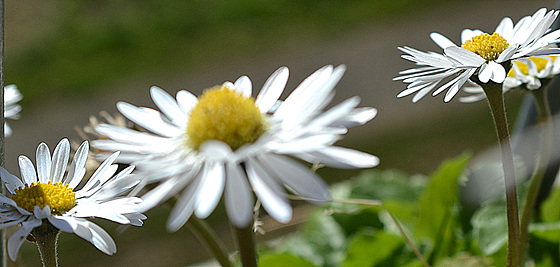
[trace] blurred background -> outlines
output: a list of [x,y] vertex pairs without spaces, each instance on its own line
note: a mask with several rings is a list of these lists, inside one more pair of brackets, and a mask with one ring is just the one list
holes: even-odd
[[[476,153],[495,144],[495,134],[486,103],[462,104],[455,99],[448,103],[443,103],[443,96],[427,96],[416,104],[411,103],[411,97],[397,100],[396,95],[406,87],[404,83],[391,81],[400,71],[414,65],[401,58],[397,46],[411,46],[421,50],[442,51],[428,37],[435,30],[459,44],[461,29],[476,28],[491,33],[502,18],[507,15],[516,21],[542,7],[553,8],[556,1],[485,1],[417,0],[319,1],[276,0],[262,1],[98,0],[53,1],[49,0],[6,0],[5,36],[6,84],[16,84],[24,96],[21,120],[9,122],[15,133],[6,141],[6,169],[18,175],[17,156],[23,153],[33,159],[39,142],[46,142],[52,149],[61,138],[68,137],[77,142],[82,141],[73,127],[87,125],[89,117],[104,110],[114,114],[116,101],[124,101],[140,106],[153,106],[148,89],[155,84],[172,94],[181,89],[186,89],[198,95],[206,88],[247,75],[252,79],[255,95],[269,75],[281,66],[289,66],[291,74],[284,97],[316,69],[328,64],[347,64],[347,71],[337,88],[336,103],[355,95],[362,97],[361,106],[373,106],[379,110],[377,117],[364,126],[352,129],[339,144],[371,153],[381,158],[379,169],[397,168],[407,172],[429,174],[443,160],[469,150]],[[175,234],[165,233],[164,224],[169,212],[164,207],[150,212],[144,227],[127,229],[124,233],[117,233],[115,224],[98,222],[111,233],[119,248],[116,255],[106,256],[87,242],[69,234],[61,234],[59,251],[61,266],[183,266],[202,261],[209,257],[200,244],[185,227]],[[33,244],[25,243],[20,255],[22,265],[39,266],[38,254]],[[330,181],[344,180],[359,172],[322,169],[319,173]],[[218,213],[209,219],[221,237],[231,240],[229,229]],[[507,107],[512,122],[521,98],[515,92],[507,95]]]

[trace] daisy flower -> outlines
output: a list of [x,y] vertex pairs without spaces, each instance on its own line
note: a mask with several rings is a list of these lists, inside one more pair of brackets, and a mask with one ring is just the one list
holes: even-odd
[[[430,36],[433,41],[444,50],[443,54],[432,52],[424,52],[406,46],[397,48],[405,53],[402,57],[423,66],[402,71],[394,80],[401,80],[408,84],[407,88],[396,96],[403,97],[411,94],[415,94],[412,100],[416,102],[431,91],[433,96],[447,90],[444,101],[449,102],[465,84],[469,79],[478,84],[485,84],[490,82],[503,83],[510,66],[510,60],[532,56],[560,54],[560,48],[544,48],[549,44],[559,42],[560,30],[549,32],[550,27],[556,18],[559,11],[547,11],[543,7],[531,16],[526,16],[514,25],[511,19],[507,17],[503,19],[492,34],[485,33],[480,30],[464,29],[461,36],[462,43],[460,47],[439,33],[432,33]],[[450,80],[432,91],[446,79]]]
[[255,193],[265,210],[276,220],[285,223],[291,220],[292,210],[284,188],[313,203],[323,203],[331,200],[327,184],[314,172],[290,157],[295,157],[311,163],[341,168],[368,168],[378,165],[378,158],[365,153],[332,145],[351,127],[365,123],[375,116],[376,110],[372,108],[356,108],[359,103],[359,97],[351,98],[323,112],[333,98],[334,88],[344,73],[345,67],[326,66],[320,69],[303,81],[283,102],[278,100],[288,80],[288,69],[284,66],[271,75],[256,98],[252,98],[252,83],[248,77],[242,76],[233,83],[229,82],[207,90],[198,98],[184,90],[178,92],[175,99],[158,87],[151,87],[151,96],[159,110],[135,106],[122,102],[116,105],[123,115],[149,132],[141,132],[112,125],[98,125],[95,130],[111,139],[93,141],[92,145],[98,149],[110,151],[121,150],[122,159],[136,165],[146,183],[162,182],[142,197],[144,209],[149,209],[176,195],[178,199],[170,215],[167,225],[169,231],[177,231],[193,214],[203,219],[210,215],[223,195],[227,214],[232,224],[240,228],[247,226],[252,219]]
[[[16,103],[23,98],[16,85],[8,85],[4,87],[4,117],[7,119],[18,119],[20,114],[19,113],[21,110],[21,106]],[[10,136],[13,132],[7,123],[4,123],[4,132],[5,136]]]
[[[527,58],[523,58],[513,61],[512,67],[509,71],[507,76],[504,81],[503,86],[504,93],[512,89],[520,87],[529,90],[536,90],[542,87],[542,81],[545,81],[554,77],[560,73],[560,60],[557,60],[557,56],[548,56],[535,56]],[[475,102],[485,98],[485,95],[481,87],[470,87],[463,90],[467,93],[471,94],[471,95],[460,98],[460,101],[466,103]]]
[[103,218],[119,223],[140,226],[146,217],[138,212],[141,199],[136,197],[119,197],[139,182],[131,173],[134,167],[129,167],[113,177],[119,165],[113,164],[119,153],[114,153],[103,162],[92,176],[79,190],[74,189],[81,183],[86,171],[84,167],[88,154],[89,146],[87,141],[83,142],[76,153],[69,168],[68,163],[70,151],[70,145],[68,139],[64,139],[59,142],[51,156],[48,146],[44,142],[38,146],[36,154],[36,169],[28,157],[21,155],[19,160],[21,179],[0,168],[0,178],[12,197],[0,195],[0,229],[20,224],[21,226],[8,240],[8,251],[10,259],[15,260],[20,247],[33,230],[45,224],[49,224],[64,232],[74,233],[90,242],[100,250],[109,255],[116,252],[116,246],[109,234],[100,227],[84,218],[93,217]]

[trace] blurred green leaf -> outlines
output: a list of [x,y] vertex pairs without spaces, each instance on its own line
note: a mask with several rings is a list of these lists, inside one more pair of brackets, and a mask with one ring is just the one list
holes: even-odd
[[473,215],[472,222],[474,238],[477,240],[480,248],[485,255],[490,255],[495,253],[507,244],[507,218],[505,205],[501,203],[489,203],[481,208]]
[[309,220],[303,226],[298,235],[291,236],[285,239],[278,249],[281,251],[285,251],[298,256],[319,266],[338,266],[344,257],[346,248],[346,238],[342,229],[331,216],[327,216],[321,211],[317,211],[312,214]]
[[347,256],[342,265],[346,267],[374,266],[392,255],[396,249],[403,245],[402,238],[382,231],[374,233],[368,232],[362,232],[355,235],[349,243],[347,252]]
[[317,266],[312,263],[294,255],[287,253],[283,253],[281,254],[269,254],[259,255],[259,266],[266,267],[280,267],[289,266],[308,267],[312,267]]
[[356,179],[356,181],[352,190],[352,198],[359,198],[381,200],[394,199],[411,202],[417,200],[423,190],[426,183],[425,177],[408,175],[403,172],[396,170],[387,170],[383,171],[373,170],[363,172]]
[[[444,250],[451,250],[454,239],[454,227],[456,224],[456,213],[453,209],[458,200],[458,182],[470,158],[470,154],[465,153],[457,158],[443,162],[438,170],[429,178],[429,182],[425,190],[420,197],[419,204],[418,220],[415,229],[415,234],[418,240],[427,239],[433,244],[435,253],[440,254]],[[436,251],[440,248],[442,251]]]
[[556,187],[550,194],[546,200],[545,200],[541,206],[541,217],[542,221],[547,222],[555,222],[560,221],[560,188]]
[[544,240],[546,240],[552,242],[556,242],[560,241],[560,222],[556,222],[554,223],[534,223],[529,226],[529,232],[533,235]]

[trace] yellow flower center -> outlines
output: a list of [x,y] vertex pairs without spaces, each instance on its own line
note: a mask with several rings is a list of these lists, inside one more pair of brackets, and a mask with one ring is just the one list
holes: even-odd
[[[534,62],[537,68],[538,72],[542,71],[546,66],[549,60],[545,58],[541,57],[529,57],[528,59]],[[522,73],[526,75],[528,75],[528,67],[526,64],[521,62],[517,60],[514,61],[514,62]],[[510,77],[515,77],[515,73],[512,67],[508,73],[509,78]],[[552,61],[556,60],[556,56],[545,56],[553,59],[552,60]]]
[[72,188],[68,188],[68,184],[64,185],[60,182],[53,184],[49,181],[48,183],[44,183],[38,182],[37,184],[33,183],[30,185],[26,184],[23,188],[16,189],[12,198],[18,206],[32,213],[36,205],[43,209],[47,204],[51,208],[51,213],[59,215],[73,208],[76,204],[75,202],[76,198]]
[[262,115],[253,98],[244,96],[238,92],[223,86],[218,86],[206,90],[200,98],[198,104],[192,109],[187,127],[187,145],[197,150],[206,140],[219,140],[229,145],[234,151],[242,146],[246,144],[253,143],[266,131],[266,122]]
[[483,33],[465,42],[461,47],[473,52],[485,59],[487,61],[496,60],[502,52],[510,46],[507,41],[497,33],[490,35],[487,33]]

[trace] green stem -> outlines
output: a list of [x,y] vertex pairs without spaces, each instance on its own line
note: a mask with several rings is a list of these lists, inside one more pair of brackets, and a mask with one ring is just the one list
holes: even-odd
[[243,267],[254,267],[258,266],[257,262],[257,258],[256,249],[253,230],[252,227],[252,223],[250,225],[244,228],[238,228],[234,226],[234,229],[238,246],[240,258],[241,263]]
[[203,221],[193,216],[187,221],[186,225],[195,235],[203,244],[208,251],[213,254],[213,255],[220,264],[225,267],[231,267],[233,266],[229,259],[227,252],[224,245],[220,242],[216,235],[208,225]]
[[[219,239],[215,233],[204,221],[199,219],[195,216],[191,216],[191,217],[186,223],[186,225],[191,231],[205,247],[208,252],[224,267],[229,267],[233,266],[229,258],[227,251],[223,242]],[[171,209],[176,203],[177,197],[171,198],[165,203],[167,207]]]
[[531,91],[538,108],[538,115],[537,120],[540,138],[539,141],[539,153],[535,164],[535,168],[533,172],[527,194],[523,205],[520,228],[520,237],[521,245],[520,249],[521,255],[523,255],[528,244],[528,227],[532,219],[534,208],[546,169],[549,163],[553,136],[553,128],[551,118],[551,114],[547,96],[547,90],[544,86],[537,90]]
[[480,84],[485,92],[491,110],[497,133],[502,157],[502,163],[504,175],[507,211],[508,231],[507,266],[510,267],[517,267],[521,266],[520,258],[520,253],[519,211],[515,173],[509,133],[502,90],[502,84],[491,83]]
[[57,246],[57,241],[60,231],[50,223],[45,221],[42,226],[36,228],[32,230],[31,235],[35,238],[36,242],[41,258],[44,267],[58,267]]

